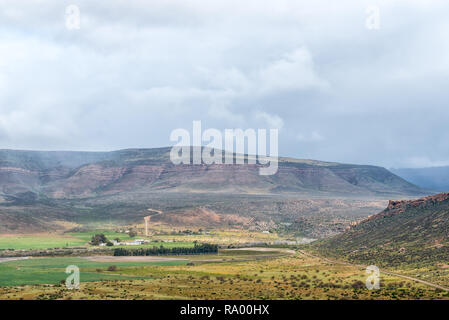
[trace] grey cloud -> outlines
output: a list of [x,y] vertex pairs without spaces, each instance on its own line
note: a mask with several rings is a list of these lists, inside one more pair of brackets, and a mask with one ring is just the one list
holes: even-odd
[[[437,1],[377,1],[381,15],[381,28],[373,32],[365,28],[365,9],[372,1],[248,1],[128,1],[104,3],[88,1],[17,1],[0,1],[0,148],[103,150],[132,147],[154,147],[168,145],[170,132],[176,128],[191,128],[192,120],[203,120],[203,127],[228,128],[255,128],[280,127],[280,153],[284,155],[333,161],[377,164],[391,167],[428,165],[445,163],[449,160],[448,129],[449,46],[447,42],[449,4]],[[65,28],[65,6],[74,3],[81,9],[81,29],[70,31]]]

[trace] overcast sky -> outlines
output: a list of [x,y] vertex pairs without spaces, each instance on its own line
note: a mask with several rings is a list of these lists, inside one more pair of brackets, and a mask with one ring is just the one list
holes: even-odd
[[[279,128],[279,153],[284,156],[395,167],[417,167],[449,164],[449,2],[424,0],[365,1],[361,0],[223,1],[212,0],[104,1],[40,1],[0,0],[0,148],[52,150],[110,150],[135,147],[157,147],[170,145],[170,132],[177,128],[191,129],[193,120],[202,120],[203,128]],[[80,29],[68,29],[66,8],[72,3],[80,9]],[[373,5],[379,9],[379,29],[366,28],[373,25]]]

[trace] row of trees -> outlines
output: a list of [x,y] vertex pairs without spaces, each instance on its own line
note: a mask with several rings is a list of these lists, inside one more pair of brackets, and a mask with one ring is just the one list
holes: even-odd
[[133,249],[120,248],[114,249],[114,256],[143,256],[166,255],[181,255],[204,254],[211,254],[218,253],[218,245],[205,243],[203,244],[195,244],[194,247],[189,248],[185,247],[180,247],[166,248],[162,246],[158,247]]

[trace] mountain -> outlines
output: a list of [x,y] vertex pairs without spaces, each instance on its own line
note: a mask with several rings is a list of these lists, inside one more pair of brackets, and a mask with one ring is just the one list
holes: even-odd
[[440,191],[441,192],[449,192],[449,166],[443,166],[441,167],[417,168],[413,168],[391,169],[392,172],[408,181],[409,181],[423,188]]
[[229,165],[225,164],[209,165],[175,165],[170,162],[169,156],[170,148],[132,149],[109,152],[51,152],[0,150],[0,193],[4,195],[12,195],[16,196],[30,192],[34,193],[39,197],[56,199],[81,198],[137,191],[149,192],[234,193],[280,194],[289,193],[311,195],[330,195],[373,196],[424,195],[426,191],[393,174],[384,168],[373,166],[343,164],[310,160],[302,160],[287,158],[280,158],[278,172],[271,176],[259,176],[259,165]]
[[319,250],[325,252],[330,255],[344,257],[350,261],[370,264],[394,266],[405,264],[433,264],[437,262],[446,262],[449,255],[449,193],[443,193],[415,200],[391,201],[385,210],[369,217],[359,223],[352,225],[347,231],[332,238],[318,242],[315,246]]
[[279,158],[279,170],[274,176],[259,176],[260,165],[219,164],[215,165],[174,165],[169,158],[170,148],[131,149],[108,152],[55,152],[0,150],[0,233],[24,233],[66,229],[73,225],[138,224],[155,209],[165,212],[151,220],[184,227],[195,227],[199,223],[237,228],[255,228],[262,231],[273,227],[300,236],[319,238],[340,233],[348,224],[384,207],[386,198],[405,198],[429,193],[424,190],[402,179],[381,167],[284,158]]

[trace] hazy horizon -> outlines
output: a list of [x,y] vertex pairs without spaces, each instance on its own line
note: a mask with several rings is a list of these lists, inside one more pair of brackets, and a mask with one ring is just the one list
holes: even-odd
[[[173,146],[165,145],[167,146],[151,147],[133,147],[117,149],[105,150],[87,150],[79,149],[81,150],[59,149],[52,150],[40,149],[20,149],[0,148],[0,151],[13,151],[36,152],[80,152],[93,153],[114,152],[128,150],[133,150],[137,149],[141,150],[152,149],[161,149],[170,148]],[[291,158],[301,160],[308,160],[324,162],[333,162],[345,164],[364,165],[381,166],[381,165],[362,163],[356,163],[329,161],[325,159],[301,158],[283,154],[280,154],[279,157],[282,158]],[[403,169],[415,169],[448,168],[449,166],[442,165],[442,166],[415,167],[384,167],[390,170]]]

